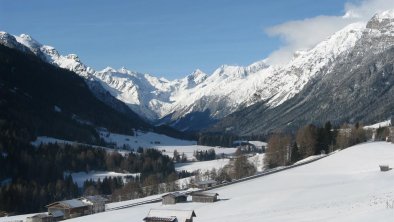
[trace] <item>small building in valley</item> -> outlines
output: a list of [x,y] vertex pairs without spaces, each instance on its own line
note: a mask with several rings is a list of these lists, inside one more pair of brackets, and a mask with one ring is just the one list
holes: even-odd
[[169,193],[165,195],[162,196],[162,204],[166,205],[179,203],[188,201],[187,200],[187,195],[184,194],[179,192],[172,192],[174,193]]
[[55,220],[53,216],[48,214],[43,213],[41,214],[37,214],[26,218],[26,222],[53,222],[58,220]]
[[105,205],[109,200],[99,195],[94,195],[96,196],[88,196],[79,198],[79,200],[80,200],[88,206],[89,214],[99,213],[100,212],[104,212],[105,210]]
[[198,202],[209,203],[216,202],[218,199],[218,194],[216,193],[200,192],[196,192],[191,194],[193,203],[194,202]]
[[54,217],[58,219],[66,219],[73,218],[89,214],[89,205],[85,204],[83,201],[76,199],[70,199],[72,200],[67,200],[55,202],[46,206],[48,209],[48,213]]
[[193,184],[193,187],[203,189],[207,189],[212,187],[216,185],[217,183],[217,181],[213,180],[206,180],[204,181],[198,181]]
[[143,221],[148,222],[193,222],[193,217],[196,217],[194,210],[180,210],[160,209],[151,209],[148,214],[143,220]]

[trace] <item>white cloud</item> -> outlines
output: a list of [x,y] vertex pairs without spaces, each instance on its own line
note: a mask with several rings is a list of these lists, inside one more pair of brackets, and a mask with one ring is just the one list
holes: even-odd
[[351,23],[363,21],[367,21],[376,13],[377,13],[394,8],[394,0],[363,0],[356,4],[352,3],[346,3],[344,7],[345,14],[342,16],[319,16],[302,20],[290,21],[270,28],[266,30],[268,35],[274,37],[279,37],[283,42],[282,47],[275,51],[269,56],[267,61],[271,64],[282,64],[288,62],[292,57],[295,51],[309,49],[330,36],[331,35],[342,28]]

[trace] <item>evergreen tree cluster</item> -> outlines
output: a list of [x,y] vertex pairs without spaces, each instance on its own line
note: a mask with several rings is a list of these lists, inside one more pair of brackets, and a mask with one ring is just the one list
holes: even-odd
[[216,159],[216,154],[214,149],[210,149],[208,150],[203,151],[201,150],[194,151],[194,154],[193,154],[195,158],[199,161],[205,161],[212,160]]
[[[77,186],[73,181],[71,176],[66,176],[65,172],[75,172],[96,170],[137,173],[141,173],[141,182],[153,174],[157,179],[158,183],[166,181],[167,177],[175,172],[174,164],[168,156],[163,156],[160,151],[153,149],[140,149],[138,153],[132,153],[124,156],[116,152],[108,152],[103,149],[80,145],[54,144],[41,145],[38,147],[33,147],[30,143],[32,137],[30,131],[16,122],[0,120],[0,210],[17,213],[25,213],[43,211],[48,203],[55,201],[77,197],[84,193],[86,190],[79,190]],[[124,185],[117,179],[104,179],[103,181],[90,183],[96,189],[98,193],[109,194]],[[84,187],[92,190],[91,186]]]
[[233,141],[237,140],[238,137],[234,136],[235,135],[221,134],[214,134],[206,133],[202,133],[198,135],[198,145],[211,146],[231,147],[232,147],[233,143]]

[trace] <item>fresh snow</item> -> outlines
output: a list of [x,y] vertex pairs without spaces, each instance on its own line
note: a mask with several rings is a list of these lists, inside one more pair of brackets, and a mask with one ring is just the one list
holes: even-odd
[[103,181],[102,180],[107,177],[108,178],[121,177],[124,183],[127,181],[127,177],[136,177],[140,175],[139,173],[132,173],[134,174],[128,173],[120,173],[108,171],[92,171],[88,173],[84,172],[82,172],[64,173],[65,177],[71,174],[72,177],[74,182],[77,183],[78,187],[83,187],[84,182],[87,180],[92,180],[97,182],[99,180]]
[[177,151],[181,156],[183,152],[185,154],[189,160],[193,160],[195,159],[193,155],[195,150],[196,151],[204,151],[212,149],[214,149],[216,154],[217,155],[221,156],[222,155],[232,155],[236,153],[237,148],[232,148],[214,147],[198,145],[191,145],[187,146],[157,146],[156,148],[160,150],[166,155],[173,157],[174,150],[178,150]]
[[365,129],[377,129],[383,127],[391,126],[392,125],[391,120],[388,120],[384,121],[370,125],[362,127]]
[[379,164],[388,164],[394,167],[394,144],[379,142],[357,145],[312,163],[275,174],[212,190],[218,193],[221,200],[215,203],[184,203],[169,206],[158,203],[150,204],[73,219],[69,221],[82,221],[86,222],[95,221],[113,221],[115,217],[117,221],[142,221],[151,208],[160,209],[193,209],[197,215],[194,221],[199,222],[224,221],[228,222],[243,221],[255,222],[266,221],[354,221],[362,222],[377,221],[392,221],[394,210],[386,207],[387,201],[391,203],[394,199],[394,171],[380,172]]
[[226,159],[219,159],[208,161],[189,162],[185,163],[179,163],[175,164],[175,167],[177,171],[186,171],[191,172],[199,170],[203,173],[207,171],[212,171],[210,170],[215,169],[217,170],[224,167],[225,165],[229,163],[229,159],[225,158]]
[[195,145],[197,141],[183,140],[174,138],[161,134],[154,133],[152,132],[148,132],[136,131],[134,136],[113,133],[106,131],[101,131],[100,136],[107,142],[116,144],[116,146],[121,148],[125,147],[128,149],[138,149],[139,147],[146,148],[155,148],[160,147],[173,146],[186,146]]
[[[179,163],[175,164],[175,167],[177,171],[185,171],[192,172],[198,170],[202,173],[215,169],[217,170],[224,167],[224,166],[230,162],[230,159],[226,158],[222,158],[224,159],[219,159],[208,161],[198,161],[183,163]],[[264,154],[257,154],[253,156],[248,158],[248,159],[252,164],[256,166],[258,172],[259,172],[263,171],[264,167],[263,158],[264,160]]]
[[[394,144],[383,142],[374,142],[357,145],[335,153],[312,163],[287,170],[278,173],[211,190],[219,194],[220,201],[213,203],[181,203],[174,205],[163,205],[159,203],[148,204],[120,210],[111,211],[73,219],[68,221],[98,222],[113,221],[115,217],[118,222],[141,221],[147,215],[150,209],[171,209],[194,210],[197,216],[194,221],[199,222],[224,221],[229,222],[244,221],[255,222],[266,221],[271,222],[278,221],[301,221],[308,222],[325,221],[346,222],[350,221],[365,222],[373,221],[390,222],[394,215],[394,210],[387,205],[393,204],[394,198],[394,171],[383,172],[379,171],[379,165],[384,164],[394,167]],[[140,199],[108,204],[106,209],[157,198],[163,194]],[[20,219],[25,219],[27,214],[13,217],[0,218],[0,222],[10,221]]]

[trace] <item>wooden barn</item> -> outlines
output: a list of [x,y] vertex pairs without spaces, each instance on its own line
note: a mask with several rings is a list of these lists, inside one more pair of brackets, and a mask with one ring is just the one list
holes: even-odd
[[70,199],[72,200],[67,200],[55,202],[46,206],[48,209],[48,213],[54,217],[58,219],[66,219],[73,218],[89,214],[89,206],[82,201],[77,199]]
[[195,211],[191,210],[180,210],[160,209],[151,209],[148,214],[142,221],[149,222],[193,222],[193,217],[196,217]]
[[193,186],[193,187],[203,189],[207,189],[212,187],[216,185],[217,185],[217,181],[213,180],[208,180],[204,181],[199,181],[194,183]]
[[30,217],[28,217],[26,218],[26,222],[52,222],[56,221],[52,215],[47,214],[43,213],[44,214],[37,214]]
[[105,210],[105,204],[108,203],[109,200],[99,195],[94,195],[96,196],[88,196],[79,198],[79,200],[80,200],[88,206],[89,214],[99,213],[100,212],[104,212]]
[[216,202],[218,199],[218,194],[216,193],[200,192],[196,192],[191,194],[193,203],[194,202],[198,202],[209,203]]
[[179,192],[172,192],[174,193],[169,193],[165,195],[162,196],[162,204],[165,205],[175,204],[177,203],[186,202],[187,200],[187,195],[184,194]]

